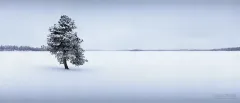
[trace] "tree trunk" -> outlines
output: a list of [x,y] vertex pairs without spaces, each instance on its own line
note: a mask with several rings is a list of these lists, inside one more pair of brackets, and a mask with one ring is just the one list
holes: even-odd
[[67,63],[66,59],[64,57],[63,61],[65,69],[69,69]]

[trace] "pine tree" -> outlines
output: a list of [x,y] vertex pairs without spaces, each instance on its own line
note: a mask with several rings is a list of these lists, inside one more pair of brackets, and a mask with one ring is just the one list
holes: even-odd
[[84,41],[77,36],[77,32],[75,32],[73,31],[77,28],[75,24],[74,20],[65,15],[63,15],[60,17],[60,21],[59,19],[58,24],[53,24],[55,25],[49,28],[50,34],[48,35],[47,42],[48,46],[47,48],[50,52],[51,54],[55,55],[55,56],[60,64],[64,64],[65,69],[69,69],[67,63],[67,61],[71,61],[69,62],[77,66],[83,65],[83,64],[88,61],[85,59],[84,52],[80,45],[80,44]]

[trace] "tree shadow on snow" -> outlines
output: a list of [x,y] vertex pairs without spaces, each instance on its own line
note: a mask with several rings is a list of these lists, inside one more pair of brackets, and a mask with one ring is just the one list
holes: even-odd
[[85,68],[79,67],[69,66],[69,69],[65,69],[64,67],[56,66],[45,66],[44,69],[47,70],[55,71],[60,72],[92,72],[93,70],[89,68]]

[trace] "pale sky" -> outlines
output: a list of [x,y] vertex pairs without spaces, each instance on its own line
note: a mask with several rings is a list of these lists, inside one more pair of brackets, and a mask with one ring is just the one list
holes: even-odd
[[59,19],[61,15],[67,15],[76,21],[78,36],[84,40],[82,46],[86,49],[188,49],[186,48],[193,49],[232,47],[240,46],[240,0],[168,0],[104,0],[49,0],[51,1],[43,0],[30,0],[7,0],[3,1],[0,1],[0,45],[18,45],[37,46],[46,45],[46,38],[49,33],[48,28],[56,23]]

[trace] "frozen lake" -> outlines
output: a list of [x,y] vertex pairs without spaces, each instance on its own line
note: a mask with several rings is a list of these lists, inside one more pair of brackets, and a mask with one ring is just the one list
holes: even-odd
[[89,51],[85,53],[86,57],[89,61],[85,65],[78,67],[69,64],[70,70],[64,70],[64,67],[58,63],[54,56],[47,52],[0,52],[0,61],[1,65],[0,72],[0,103],[47,103],[45,102],[54,103],[69,103],[74,102],[78,103],[93,102],[97,103],[104,102],[120,102],[124,103],[128,102],[163,103],[240,103],[240,52],[185,52],[171,52],[167,51],[159,52],[144,52],[108,51]]

